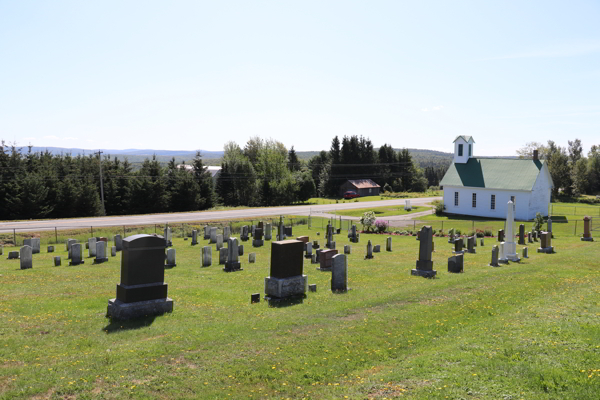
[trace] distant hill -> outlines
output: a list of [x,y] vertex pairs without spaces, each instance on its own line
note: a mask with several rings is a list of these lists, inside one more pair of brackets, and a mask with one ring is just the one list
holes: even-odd
[[[126,149],[122,150],[108,149],[100,149],[106,155],[110,155],[111,158],[126,159],[135,166],[139,166],[147,158],[151,158],[154,154],[161,164],[167,164],[174,156],[177,163],[185,162],[189,164],[195,156],[196,150],[192,151],[186,150],[164,150],[142,149]],[[442,164],[449,165],[452,160],[453,154],[444,152],[424,149],[409,149],[412,156],[419,166],[423,167],[442,165]],[[32,152],[41,152],[48,151],[53,154],[71,154],[72,156],[83,155],[89,155],[99,151],[90,149],[53,147],[34,147],[32,147]],[[207,165],[220,165],[224,151],[216,151],[198,150],[202,153],[203,162]],[[297,151],[298,158],[302,160],[307,160],[321,152],[319,151]],[[26,147],[20,147],[21,153],[26,153],[29,149]],[[394,149],[398,151],[402,149]]]

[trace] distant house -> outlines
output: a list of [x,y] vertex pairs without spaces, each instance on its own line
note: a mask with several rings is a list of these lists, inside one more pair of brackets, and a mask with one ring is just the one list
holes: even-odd
[[[207,172],[211,173],[212,179],[216,179],[217,174],[220,172],[221,168],[220,166],[205,166]],[[184,164],[180,164],[176,166],[179,168],[185,168],[188,172],[193,172],[193,166],[191,165]]]
[[538,212],[547,217],[553,183],[546,162],[538,159],[537,150],[531,159],[474,157],[473,149],[474,141],[471,136],[458,136],[454,142],[454,160],[440,183],[444,192],[443,199],[446,213],[484,217],[505,218],[507,211],[507,203],[512,200],[515,208],[515,219],[524,220],[532,220]]
[[381,186],[377,184],[373,181],[369,179],[362,179],[358,180],[349,180],[342,184],[340,188],[340,197],[347,191],[355,191],[358,195],[362,197],[367,196],[374,196],[379,195],[380,190]]

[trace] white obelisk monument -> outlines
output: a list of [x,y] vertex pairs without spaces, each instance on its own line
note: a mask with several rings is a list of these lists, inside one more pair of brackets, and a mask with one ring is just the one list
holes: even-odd
[[508,260],[517,262],[521,260],[520,259],[516,251],[516,244],[514,240],[514,234],[513,230],[514,226],[514,213],[515,209],[513,201],[509,201],[507,205],[507,215],[505,223],[505,234],[504,251],[504,255]]

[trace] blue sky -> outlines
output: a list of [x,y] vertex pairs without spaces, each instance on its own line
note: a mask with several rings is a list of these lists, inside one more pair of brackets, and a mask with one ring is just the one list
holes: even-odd
[[132,148],[221,150],[230,139],[242,145],[252,136],[271,137],[299,150],[327,150],[334,135],[365,135],[378,147],[386,142],[397,147],[423,148],[451,151],[455,135],[473,135],[476,155],[511,155],[527,142],[553,140],[564,147],[570,139],[581,138],[585,151],[600,142],[600,1],[239,1],[0,1],[0,138],[23,145],[119,149]]

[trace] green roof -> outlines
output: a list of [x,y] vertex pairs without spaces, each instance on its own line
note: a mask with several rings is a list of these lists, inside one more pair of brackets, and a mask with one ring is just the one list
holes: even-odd
[[453,142],[453,143],[457,141],[459,138],[463,138],[466,142],[470,142],[468,141],[472,140],[474,144],[475,142],[472,138],[472,136],[462,135],[458,135],[460,136],[457,136]]
[[461,164],[452,163],[440,183],[440,186],[457,186],[509,190],[532,190],[543,164],[540,160],[524,159],[482,158],[470,158],[467,163]]

